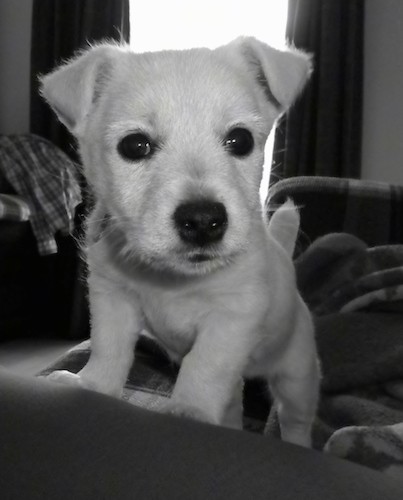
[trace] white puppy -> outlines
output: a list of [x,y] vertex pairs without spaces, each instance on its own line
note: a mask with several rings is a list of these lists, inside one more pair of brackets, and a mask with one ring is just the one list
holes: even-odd
[[309,56],[294,50],[278,51],[253,38],[242,38],[214,50],[202,49],[135,54],[126,47],[98,45],[43,78],[42,93],[62,121],[78,139],[88,182],[97,201],[87,223],[87,254],[92,325],[90,362],[76,375],[66,372],[55,372],[50,378],[119,396],[133,360],[134,346],[142,329],[147,329],[181,366],[180,371],[167,411],[215,423],[224,423],[243,376],[268,377],[272,392],[277,400],[282,439],[309,447],[311,425],[316,410],[319,375],[311,316],[297,291],[291,255],[298,227],[298,213],[290,206],[274,215],[268,228],[262,214],[259,193],[266,138],[276,118],[290,106],[310,74]]

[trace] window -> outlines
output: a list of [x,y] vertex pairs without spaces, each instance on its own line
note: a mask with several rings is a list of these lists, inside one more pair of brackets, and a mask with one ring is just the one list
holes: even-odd
[[[201,0],[197,2],[188,0],[148,0],[144,2],[137,0],[131,0],[131,45],[134,51],[139,52],[169,49],[182,49],[200,46],[213,48],[226,43],[241,35],[252,35],[273,46],[278,47],[284,46],[288,2],[284,0],[250,0],[246,1],[234,0]],[[273,132],[267,141],[266,150],[266,163],[261,188],[261,198],[265,200],[269,180],[273,146]]]

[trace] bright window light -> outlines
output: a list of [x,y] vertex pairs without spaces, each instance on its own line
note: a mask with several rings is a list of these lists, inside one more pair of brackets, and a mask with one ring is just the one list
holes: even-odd
[[[140,52],[173,49],[183,49],[193,47],[205,47],[214,48],[242,35],[253,36],[275,47],[284,48],[288,1],[284,0],[236,0],[205,0],[196,2],[191,0],[150,0],[146,2],[138,0],[130,0],[131,46],[135,52]],[[261,188],[261,197],[263,201],[266,197],[271,169],[274,134],[272,133],[267,141],[265,153],[266,163]]]

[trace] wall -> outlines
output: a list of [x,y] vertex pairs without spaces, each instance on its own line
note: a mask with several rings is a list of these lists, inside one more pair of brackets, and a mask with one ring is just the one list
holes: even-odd
[[0,0],[0,134],[23,133],[29,130],[30,55],[32,0]]
[[364,94],[363,139],[363,153],[362,178],[396,183],[403,185],[403,0],[366,0],[365,39]]

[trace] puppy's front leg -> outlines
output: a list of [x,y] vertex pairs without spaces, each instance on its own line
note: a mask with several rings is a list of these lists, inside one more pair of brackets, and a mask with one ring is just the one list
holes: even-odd
[[141,327],[139,311],[135,304],[131,303],[127,294],[117,287],[113,287],[110,283],[95,279],[96,286],[90,282],[91,334],[91,354],[88,363],[77,375],[66,371],[56,371],[49,375],[49,379],[69,385],[77,385],[110,395],[119,396],[124,385],[134,357],[134,349]]
[[216,424],[222,424],[228,407],[233,398],[249,356],[252,347],[251,341],[254,337],[249,335],[251,326],[241,319],[237,321],[233,318],[222,318],[203,326],[197,337],[192,349],[183,360],[174,390],[170,401],[165,409],[167,412],[192,418]]
[[229,428],[238,429],[243,429],[243,399],[244,381],[241,376],[238,381],[231,399],[225,410],[225,413],[222,421],[222,425]]
[[269,381],[270,387],[277,402],[277,407],[282,439],[285,441],[307,447],[311,447],[311,431],[316,412],[319,394],[320,370],[314,340],[314,329],[311,316],[305,304],[299,299],[299,306],[296,317],[294,334],[289,346],[278,361],[278,367],[273,379]]

